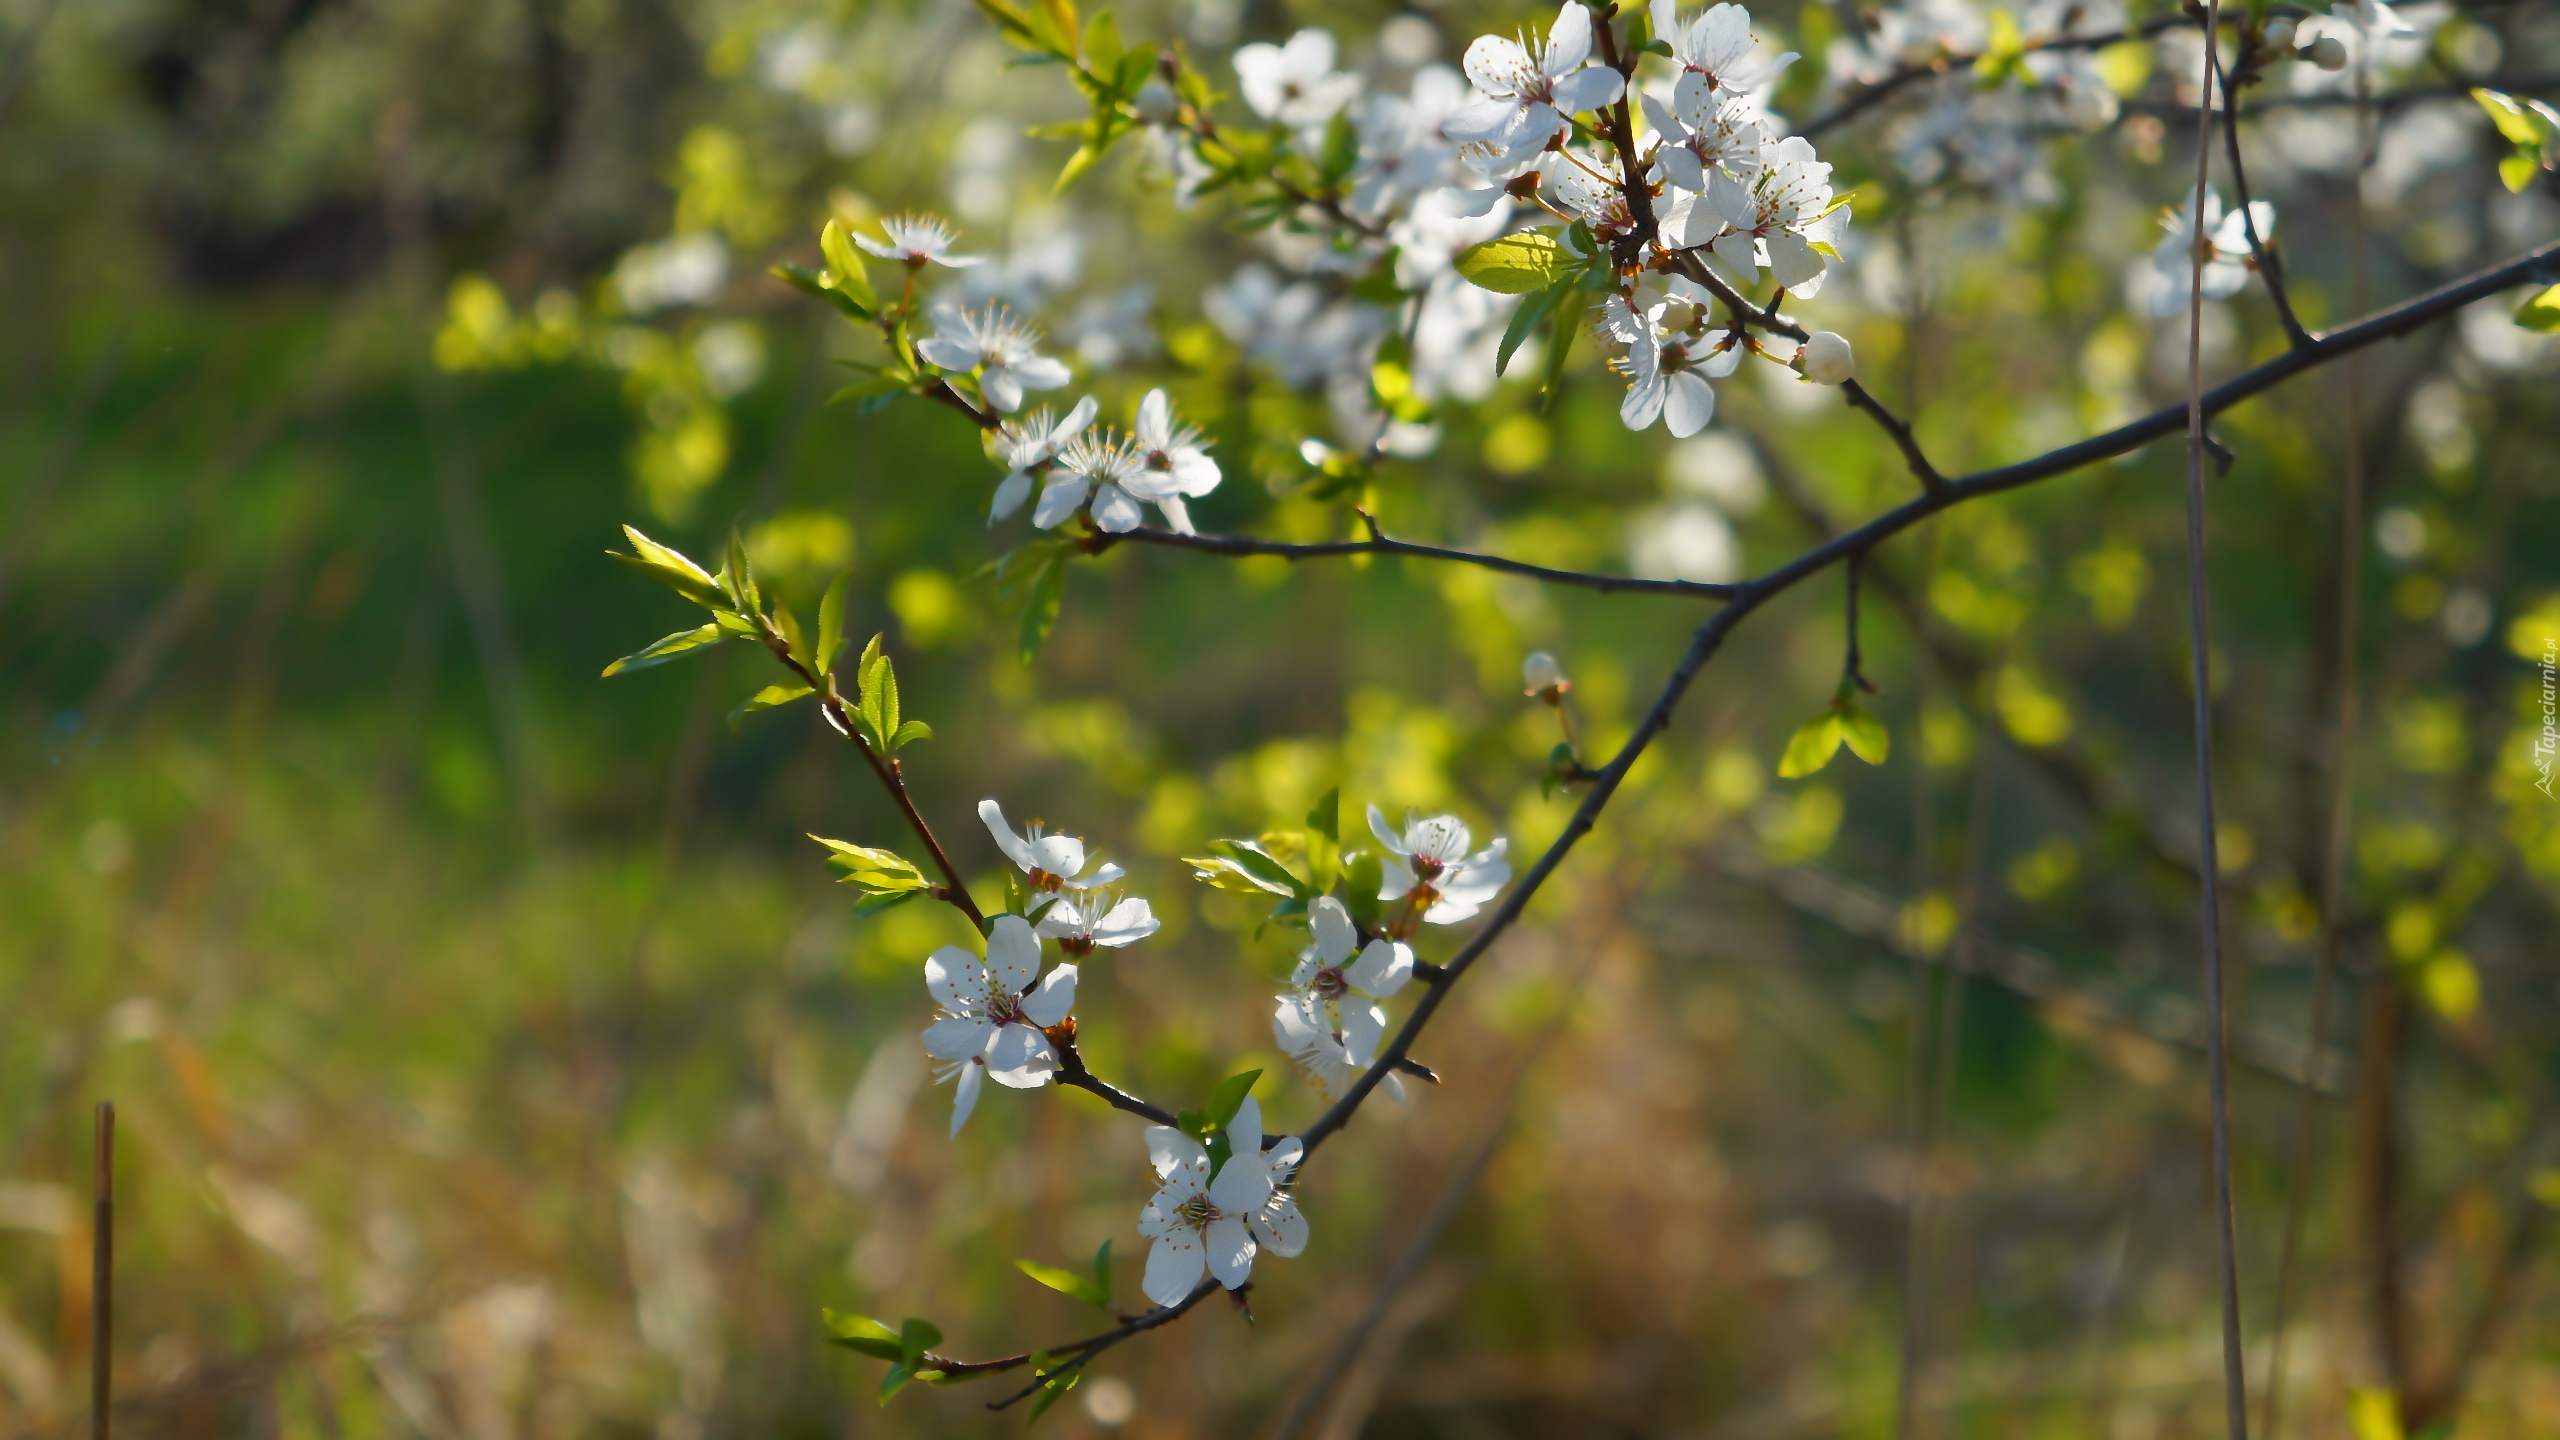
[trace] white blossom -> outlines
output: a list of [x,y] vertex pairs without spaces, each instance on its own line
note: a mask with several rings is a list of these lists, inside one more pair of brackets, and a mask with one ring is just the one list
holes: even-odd
[[1811,335],[1802,350],[1803,374],[1807,380],[1824,385],[1839,385],[1855,377],[1855,364],[1852,346],[1846,338],[1836,333],[1825,331]]
[[1130,487],[1139,496],[1156,504],[1174,530],[1186,534],[1193,533],[1185,498],[1205,495],[1216,489],[1222,479],[1219,467],[1209,456],[1200,430],[1176,418],[1165,390],[1150,390],[1140,403],[1132,439],[1141,462],[1141,473]]
[[929,263],[954,268],[964,268],[983,264],[984,257],[950,255],[949,248],[957,241],[957,231],[938,217],[919,214],[903,214],[884,218],[880,223],[886,239],[876,240],[856,232],[851,238],[869,254],[920,269]]
[[1386,1029],[1386,1013],[1375,1003],[1399,992],[1411,980],[1415,962],[1409,945],[1381,936],[1362,947],[1350,916],[1340,901],[1327,895],[1314,901],[1309,914],[1311,941],[1300,953],[1290,981],[1294,998],[1308,1005],[1314,1013],[1333,1015],[1348,1063],[1364,1068],[1375,1059]]
[[1322,29],[1308,28],[1298,31],[1286,44],[1252,43],[1238,48],[1232,59],[1244,100],[1257,114],[1291,127],[1321,126],[1359,93],[1359,77],[1334,70],[1337,49],[1334,37]]
[[1668,107],[1649,93],[1640,97],[1644,111],[1662,141],[1656,153],[1655,176],[1694,196],[1706,190],[1708,171],[1721,171],[1731,178],[1747,183],[1766,166],[1765,153],[1772,141],[1767,123],[1747,95],[1703,93]]
[[2256,200],[2244,211],[2224,213],[2219,193],[2207,189],[2204,196],[2203,226],[2196,225],[2193,196],[2176,212],[2163,215],[2164,236],[2151,257],[2155,277],[2150,287],[2150,308],[2155,316],[2167,317],[2187,308],[2196,286],[2195,263],[2201,243],[2204,259],[2201,286],[2204,297],[2221,300],[2246,287],[2251,266],[2248,227],[2253,224],[2262,243],[2272,235],[2276,217],[2272,201]]
[[1153,1242],[1142,1284],[1143,1293],[1161,1307],[1180,1303],[1200,1284],[1204,1271],[1231,1291],[1246,1282],[1259,1249],[1286,1258],[1302,1253],[1308,1237],[1306,1222],[1288,1193],[1281,1189],[1304,1152],[1294,1136],[1264,1149],[1259,1102],[1247,1095],[1227,1130],[1230,1156],[1212,1178],[1210,1155],[1196,1139],[1168,1126],[1151,1126],[1146,1135],[1149,1157],[1161,1186],[1143,1209],[1138,1232]]
[[1092,890],[1079,894],[1062,894],[1042,912],[1035,931],[1041,938],[1057,940],[1063,952],[1081,958],[1098,947],[1122,948],[1154,933],[1161,927],[1146,899],[1132,897],[1124,899],[1107,890]]
[[1096,401],[1087,395],[1063,417],[1054,418],[1045,406],[1021,420],[1005,422],[995,434],[995,444],[1010,471],[996,489],[989,513],[990,525],[1013,514],[1029,495],[1035,472],[1046,469],[1062,447],[1090,424],[1099,409]]
[[936,315],[937,335],[917,342],[917,351],[925,361],[953,374],[978,370],[980,391],[989,405],[1007,414],[1021,408],[1026,390],[1050,390],[1066,385],[1071,376],[1063,361],[1037,353],[1040,332],[999,303],[982,307],[942,311]]
[[1620,408],[1621,421],[1631,430],[1644,431],[1661,418],[1674,438],[1687,438],[1705,427],[1713,417],[1716,396],[1708,380],[1731,374],[1743,353],[1732,331],[1704,329],[1710,297],[1683,276],[1673,280],[1671,297],[1643,311],[1636,311],[1622,296],[1612,296],[1603,307],[1603,331],[1626,346],[1625,354],[1612,365],[1628,378],[1629,388]]
[[1462,159],[1486,169],[1515,165],[1569,131],[1570,116],[1607,107],[1623,94],[1624,76],[1606,67],[1584,68],[1592,43],[1590,10],[1579,0],[1565,0],[1544,42],[1482,35],[1470,45],[1461,62],[1468,77],[1488,98],[1466,107],[1444,123],[1444,133],[1460,144]]
[[977,813],[1004,854],[1025,872],[1034,891],[1085,890],[1111,883],[1126,874],[1120,866],[1105,862],[1090,875],[1081,875],[1088,858],[1083,840],[1075,837],[1046,833],[1036,820],[1020,835],[1011,829],[999,803],[991,798],[980,801]]
[[1105,430],[1078,436],[1062,449],[1032,518],[1035,527],[1054,528],[1086,509],[1096,528],[1115,535],[1135,528],[1144,520],[1142,501],[1156,504],[1176,531],[1190,534],[1190,525],[1178,483],[1170,470],[1153,470],[1135,438]]
[[1803,298],[1814,295],[1827,272],[1824,248],[1833,245],[1847,212],[1832,207],[1831,166],[1818,160],[1809,140],[1793,135],[1766,150],[1767,168],[1751,183],[1718,169],[1706,173],[1705,202],[1689,207],[1672,242],[1683,249],[1705,244],[1716,259],[1746,285],[1757,280],[1758,267],[1765,264],[1783,287]]
[[1498,837],[1484,850],[1468,855],[1471,833],[1464,823],[1449,815],[1418,819],[1410,818],[1401,836],[1391,828],[1374,803],[1367,811],[1372,832],[1388,850],[1380,899],[1428,905],[1422,917],[1428,923],[1447,924],[1470,918],[1506,883],[1512,873],[1505,857],[1507,839]]
[[1682,25],[1677,19],[1675,0],[1652,0],[1651,17],[1656,36],[1671,45],[1674,59],[1683,67],[1674,94],[1685,109],[1692,94],[1701,97],[1721,91],[1750,91],[1770,86],[1799,55],[1791,51],[1761,65],[1747,64],[1756,43],[1749,11],[1742,4],[1718,3]]
[[1382,217],[1447,182],[1458,151],[1442,132],[1442,124],[1466,104],[1467,84],[1457,71],[1444,64],[1432,64],[1415,71],[1409,94],[1376,93],[1365,101],[1356,120],[1360,154],[1351,176],[1350,208],[1366,216]]
[[1043,1030],[1066,1019],[1072,1007],[1078,970],[1071,964],[1059,964],[1034,986],[1040,962],[1040,944],[1030,924],[1019,916],[997,916],[983,958],[957,946],[942,947],[925,960],[927,987],[944,1014],[921,1037],[928,1054],[947,1063],[935,1079],[957,1079],[951,1134],[955,1137],[973,1110],[984,1078],[1014,1088],[1037,1088],[1048,1083],[1057,1068],[1055,1052]]
[[1547,697],[1552,692],[1559,695],[1572,687],[1557,659],[1549,652],[1537,651],[1526,656],[1523,663],[1524,694],[1535,697]]

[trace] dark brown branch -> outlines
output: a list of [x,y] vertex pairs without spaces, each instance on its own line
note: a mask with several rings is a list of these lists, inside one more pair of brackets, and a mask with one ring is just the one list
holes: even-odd
[[1177,1116],[1162,1107],[1129,1094],[1094,1075],[1086,1068],[1075,1042],[1072,1017],[1050,1031],[1048,1035],[1059,1058],[1060,1067],[1056,1077],[1057,1083],[1085,1090],[1098,1096],[1115,1108],[1165,1126],[1179,1126]]
[[1504,558],[1385,537],[1365,511],[1361,514],[1372,536],[1368,540],[1294,543],[1239,536],[1190,534],[1149,527],[1098,537],[1092,545],[1097,552],[1119,542],[1130,541],[1229,556],[1276,556],[1291,560],[1365,554],[1392,554],[1466,564],[1543,581],[1600,591],[1666,594],[1716,599],[1730,598],[1740,586],[1680,580],[1654,580],[1557,569]]
[[[2034,459],[1950,480],[1943,491],[1921,496],[1739,588],[1729,603],[1706,620],[1643,720],[1595,780],[1561,834],[1528,870],[1473,937],[1444,966],[1445,978],[1431,988],[1372,1066],[1301,1137],[1309,1155],[1343,1125],[1408,1051],[1456,983],[1501,933],[1518,920],[1529,902],[1595,822],[1637,759],[1669,722],[1672,711],[1733,628],[1753,611],[1817,571],[1873,547],[1956,503],[2061,475],[2175,433],[2188,418],[2189,405],[2176,405]],[[2196,406],[2205,417],[2218,413],[2307,369],[2399,335],[2483,298],[2560,268],[2560,241],[2443,287],[2324,336],[2200,393]]]
[[[1061,1352],[1073,1352],[1065,1362],[1036,1373],[1032,1384],[999,1400],[988,1402],[987,1409],[999,1411],[1031,1396],[1056,1377],[1079,1370],[1103,1352],[1139,1334],[1158,1328],[1188,1313],[1221,1288],[1215,1278],[1204,1278],[1179,1304],[1159,1308],[1127,1321],[1113,1330],[1061,1347]],[[1028,1356],[1007,1365],[1028,1361]]]

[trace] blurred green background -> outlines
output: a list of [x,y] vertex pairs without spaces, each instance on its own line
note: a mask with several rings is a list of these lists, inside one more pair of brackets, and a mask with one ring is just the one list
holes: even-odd
[[[687,608],[606,560],[629,521],[701,556],[735,525],[803,613],[849,567],[856,637],[881,631],[936,739],[907,753],[924,811],[992,888],[1003,861],[971,813],[983,795],[1127,864],[1165,928],[1087,966],[1079,1013],[1094,1068],[1150,1097],[1192,1103],[1257,1064],[1274,1128],[1317,1112],[1266,1037],[1295,941],[1179,858],[1206,839],[1289,827],[1338,785],[1348,806],[1448,808],[1526,864],[1573,797],[1540,793],[1554,740],[1520,659],[1555,651],[1588,754],[1626,735],[1703,612],[1390,562],[1245,562],[1126,546],[1078,563],[1054,638],[1027,667],[1012,610],[981,571],[1020,534],[982,522],[995,471],[949,413],[906,401],[866,416],[825,399],[842,328],[761,271],[813,259],[819,223],[913,205],[955,215],[1110,413],[1162,383],[1219,443],[1203,528],[1313,538],[1348,533],[1347,497],[1391,530],[1552,564],[1721,578],[1765,569],[1910,492],[1871,428],[1787,376],[1737,378],[1710,439],[1628,435],[1586,349],[1551,408],[1522,373],[1478,398],[1444,398],[1430,456],[1320,497],[1297,443],[1328,433],[1323,396],[1247,364],[1200,289],[1307,252],[1239,230],[1220,200],[1179,212],[1126,154],[1058,198],[1064,143],[1022,137],[1077,103],[1061,76],[1007,67],[969,6],[819,0],[6,0],[0,4],[0,1435],[85,1427],[91,1103],[112,1098],[124,1123],[117,1374],[128,1433],[172,1436],[1010,1434],[988,1388],[915,1389],[875,1406],[878,1364],[827,1348],[820,1306],[935,1320],[955,1354],[1011,1354],[1095,1323],[1015,1270],[1081,1262],[1105,1239],[1133,1278],[1147,1186],[1137,1125],[1069,1091],[992,1092],[955,1144],[928,1086],[920,959],[962,928],[924,905],[856,921],[803,832],[899,844],[898,818],[845,747],[806,710],[726,713],[770,677],[751,650],[603,682]],[[1894,747],[1800,781],[1772,774],[1838,672],[1841,593],[1830,576],[1742,631],[1599,829],[1420,1047],[1448,1083],[1372,1106],[1302,1189],[1316,1241],[1256,1269],[1252,1325],[1219,1303],[1118,1351],[1042,1425],[1184,1436],[1271,1425],[1357,1314],[1385,1317],[1320,1410],[1315,1434],[1884,1436],[1907,1325],[1926,1363],[1922,1432],[1942,1436],[2200,1435],[2219,1423],[2188,790],[2181,509],[2174,446],[1964,509],[1886,550],[1872,571],[1863,633]],[[2351,416],[2336,366],[2233,412],[2213,510],[2237,1139],[2252,1377],[2263,1384],[2289,1207],[2301,1205],[2287,1365],[2286,1434],[2396,1434],[2399,1405],[2466,1435],[2560,1434],[2560,1289],[2536,1247],[2559,1201],[2560,807],[2534,788],[2544,648],[2560,636],[2560,355],[2505,320],[2515,296],[2375,352]],[[1956,80],[1831,133],[1823,151],[1862,189],[1851,270],[1802,310],[1852,336],[1866,373],[1952,470],[2035,453],[2180,394],[2183,335],[2123,296],[2191,165],[2193,126],[2144,46],[2123,53],[2121,114],[2085,136],[1982,108]],[[2540,3],[2405,12],[2425,28],[2379,76],[2432,98],[2382,111],[2363,183],[2373,303],[2388,303],[2560,232],[2549,182],[2511,196],[2470,76],[2550,74],[2560,17]],[[2314,325],[2346,318],[2357,284],[2334,102],[2272,110],[2245,135]],[[1132,37],[1184,37],[1214,76],[1235,41],[1330,25],[1388,87],[1512,10],[1142,3]],[[2310,1031],[2331,775],[2352,758],[2341,980],[2313,1053]],[[2358,693],[2341,744],[2335,658],[2341,473],[2365,447]],[[1763,37],[1812,54],[1777,98],[1814,114],[1841,91],[1831,7],[1775,5]],[[2221,368],[2282,346],[2261,292],[2209,318]],[[1461,1207],[1403,1285],[1378,1284],[1444,1196]],[[2300,1078],[2329,1090],[2297,1164]],[[1925,1196],[1907,1315],[1903,1209]]]

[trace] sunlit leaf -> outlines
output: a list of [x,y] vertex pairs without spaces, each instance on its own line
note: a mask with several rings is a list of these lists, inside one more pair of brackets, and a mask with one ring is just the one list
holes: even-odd
[[1837,711],[1828,711],[1796,730],[1779,763],[1778,774],[1783,778],[1798,778],[1815,773],[1825,767],[1841,744],[1843,737],[1841,717]]
[[734,732],[746,716],[793,702],[814,693],[811,687],[797,680],[766,686],[730,712],[727,721]]
[[1882,722],[1870,712],[1853,703],[1843,705],[1839,713],[1841,742],[1857,757],[1872,765],[1884,765],[1890,748],[1889,732]]
[[829,267],[823,279],[828,288],[842,294],[866,312],[877,312],[878,300],[868,280],[864,261],[840,221],[830,218],[821,232],[821,249]]
[[1015,1262],[1018,1269],[1037,1282],[1066,1295],[1107,1310],[1110,1304],[1108,1295],[1094,1280],[1064,1267],[1051,1266],[1025,1258]]
[[604,677],[650,668],[716,642],[722,638],[722,627],[716,622],[709,622],[697,628],[668,635],[641,650],[614,662],[602,671]]
[[905,1353],[897,1333],[876,1320],[826,1309],[821,1313],[831,1343],[882,1359],[901,1362]]
[[626,525],[621,528],[636,552],[630,555],[608,552],[616,560],[639,569],[666,584],[688,599],[707,606],[718,606],[722,597],[722,589],[715,577],[678,551],[655,542],[632,526]]
[[1547,288],[1568,277],[1578,277],[1587,266],[1560,242],[1553,228],[1523,232],[1475,245],[1460,253],[1453,262],[1459,275],[1479,287],[1500,294],[1526,294]]
[[2514,314],[2515,323],[2529,330],[2545,333],[2560,331],[2560,285],[2555,285],[2542,291],[2524,303]]
[[822,597],[819,609],[819,629],[813,672],[824,675],[833,673],[835,659],[844,644],[843,617],[845,592],[850,576],[849,572],[837,576]]

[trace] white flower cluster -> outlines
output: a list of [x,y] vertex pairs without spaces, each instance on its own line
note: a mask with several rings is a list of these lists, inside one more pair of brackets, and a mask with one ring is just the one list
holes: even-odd
[[[956,1137],[972,1113],[986,1079],[1017,1090],[1045,1087],[1061,1072],[1061,1045],[1072,1051],[1078,960],[1144,939],[1161,928],[1147,900],[1117,894],[1122,866],[1095,862],[1081,839],[1032,826],[1016,832],[996,800],[986,799],[977,812],[1001,851],[1022,874],[1029,915],[999,914],[989,924],[984,957],[957,946],[942,947],[924,961],[925,980],[940,1015],[920,1036],[928,1053],[942,1063],[935,1080],[956,1082],[951,1134]],[[1380,1055],[1388,1018],[1378,1003],[1403,990],[1417,968],[1407,937],[1422,923],[1451,924],[1473,916],[1510,878],[1504,839],[1470,854],[1470,831],[1452,815],[1413,820],[1396,832],[1373,804],[1368,822],[1383,847],[1379,901],[1388,906],[1385,933],[1365,938],[1340,899],[1319,896],[1306,913],[1312,940],[1299,956],[1273,1022],[1276,1042],[1327,1102],[1339,1096]],[[1307,1243],[1308,1227],[1287,1187],[1304,1149],[1295,1137],[1266,1142],[1259,1103],[1247,1093],[1226,1129],[1224,1156],[1173,1126],[1150,1126],[1145,1141],[1159,1187],[1140,1215],[1139,1231],[1153,1242],[1143,1292],[1158,1305],[1179,1304],[1208,1273],[1230,1290],[1244,1284],[1258,1252],[1295,1257]],[[1069,957],[1040,974],[1044,940]],[[1401,1084],[1390,1074],[1383,1083],[1400,1099]]]

